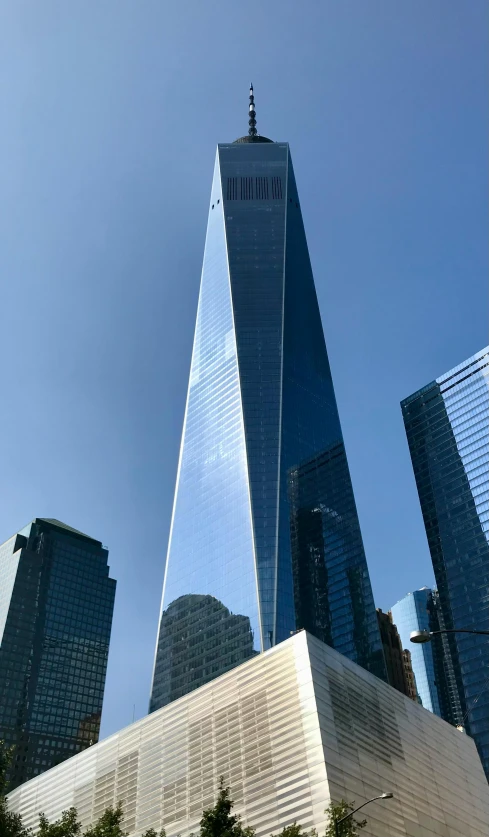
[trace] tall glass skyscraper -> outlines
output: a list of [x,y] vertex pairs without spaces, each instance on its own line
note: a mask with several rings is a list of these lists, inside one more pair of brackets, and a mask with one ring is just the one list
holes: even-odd
[[256,134],[254,102],[251,90],[249,134],[233,143],[218,145],[213,180],[192,360],[166,567],[150,709],[155,710],[288,637],[291,631],[304,627],[368,669],[385,678],[385,669],[375,610],[335,398],[288,143],[277,143]]
[[109,575],[108,553],[101,543],[56,520],[37,518],[0,546],[0,738],[15,749],[9,777],[11,788],[15,787],[98,741],[116,583]]
[[425,587],[407,595],[391,608],[392,617],[400,635],[402,646],[411,652],[411,663],[416,683],[417,691],[422,704],[425,708],[454,725],[462,725],[463,718],[449,645],[447,637],[437,636],[431,642],[423,644],[411,644],[410,639],[411,632],[424,630],[437,631],[444,626],[440,609],[438,592]]
[[[489,630],[489,348],[486,348],[404,400],[401,405],[439,594],[441,612],[447,629]],[[466,634],[452,634],[449,638],[464,716],[464,724],[476,741],[486,772],[489,778],[489,637]]]

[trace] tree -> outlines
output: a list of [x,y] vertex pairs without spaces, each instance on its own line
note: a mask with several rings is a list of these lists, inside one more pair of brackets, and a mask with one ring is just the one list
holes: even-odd
[[106,809],[104,813],[99,819],[96,824],[85,832],[84,837],[126,837],[126,832],[122,831],[121,824],[123,817],[123,810],[120,802],[116,807],[110,807]]
[[158,832],[156,832],[153,828],[149,828],[142,836],[143,837],[166,837],[166,832],[164,828],[163,828]]
[[12,759],[12,750],[7,748],[4,742],[0,740],[0,833],[1,837],[30,837],[31,832],[23,826],[22,818],[20,814],[15,814],[8,809],[8,804],[5,795],[7,787],[7,771]]
[[[329,818],[329,822],[326,828],[325,837],[336,837],[335,823],[348,813],[354,810],[354,804],[347,802],[343,799],[337,804],[331,802],[325,811]],[[352,817],[339,824],[338,830],[338,837],[358,837],[358,832],[366,826],[368,820],[357,821]]]
[[37,837],[78,837],[81,832],[81,825],[78,819],[77,809],[73,807],[62,812],[61,818],[50,824],[47,818],[42,812],[39,816],[39,829],[37,833]]
[[317,837],[317,831],[313,828],[308,831],[307,830],[303,830],[302,826],[294,821],[294,823],[290,825],[284,827],[281,832],[277,835],[271,835],[271,837]]
[[255,833],[254,829],[250,827],[243,827],[240,816],[232,814],[233,802],[230,795],[230,788],[225,785],[224,779],[221,775],[218,796],[214,807],[204,811],[200,823],[200,837],[254,837]]

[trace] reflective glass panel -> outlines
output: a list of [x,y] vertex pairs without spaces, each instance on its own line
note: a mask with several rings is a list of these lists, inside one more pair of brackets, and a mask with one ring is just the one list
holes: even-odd
[[[446,628],[489,630],[489,555],[488,532],[489,497],[489,352],[486,348],[402,402],[403,415],[440,599],[440,605]],[[461,703],[465,713],[464,724],[476,741],[488,778],[489,771],[489,637],[457,633],[449,637]]]
[[231,299],[219,164],[217,159],[214,174],[185,422],[164,586],[163,603],[150,708],[156,709],[221,674],[261,650],[261,643],[247,464],[233,313]]

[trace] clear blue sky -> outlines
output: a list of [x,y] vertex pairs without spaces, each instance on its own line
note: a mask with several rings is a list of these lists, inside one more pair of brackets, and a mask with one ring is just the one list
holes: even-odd
[[410,590],[432,582],[432,571],[398,402],[486,344],[487,220],[487,0],[316,0],[246,0],[57,0],[7,0],[0,7],[1,162],[0,277],[1,297],[0,542],[35,516],[53,516],[102,540],[110,548],[110,564],[118,585],[102,732],[106,734],[146,712],[195,316],[215,146],[246,133],[248,84],[254,81],[259,132],[291,145],[332,368],[376,601],[385,610]]

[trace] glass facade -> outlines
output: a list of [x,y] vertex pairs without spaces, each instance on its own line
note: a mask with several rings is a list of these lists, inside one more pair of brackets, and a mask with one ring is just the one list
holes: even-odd
[[[289,636],[291,631],[304,627],[323,638],[326,626],[305,616],[313,597],[328,611],[328,641],[352,659],[385,678],[385,668],[373,600],[343,441],[288,144],[263,140],[218,145],[212,189],[193,353],[166,567],[150,709],[156,709]],[[324,505],[324,540],[314,561],[296,551],[307,539],[307,510]],[[181,621],[174,614],[180,609],[194,613]],[[318,476],[311,488],[309,474],[312,462]],[[340,450],[341,463],[330,464]]]
[[432,631],[440,629],[435,594],[431,589],[425,587],[407,595],[391,608],[392,618],[400,635],[402,646],[410,651],[412,668],[420,701],[425,708],[455,725],[461,723],[462,718],[456,687],[452,692],[450,701],[450,692],[447,665],[447,659],[440,637],[424,644],[414,644],[410,642],[411,631],[427,630]]
[[0,547],[0,738],[16,748],[9,776],[11,787],[15,787],[98,741],[116,582],[108,577],[107,552],[101,543],[57,521],[38,518]]
[[[488,389],[489,349],[484,349],[402,402],[403,416],[438,589],[440,612],[446,629],[489,630],[489,393]],[[486,773],[489,778],[489,637],[456,633],[445,638],[450,648],[466,729],[475,739]]]
[[392,612],[384,613],[381,609],[377,609],[377,615],[381,639],[383,647],[388,680],[389,684],[402,693],[414,700],[419,701],[413,672],[410,652],[403,649],[401,639],[397,627],[393,622]]

